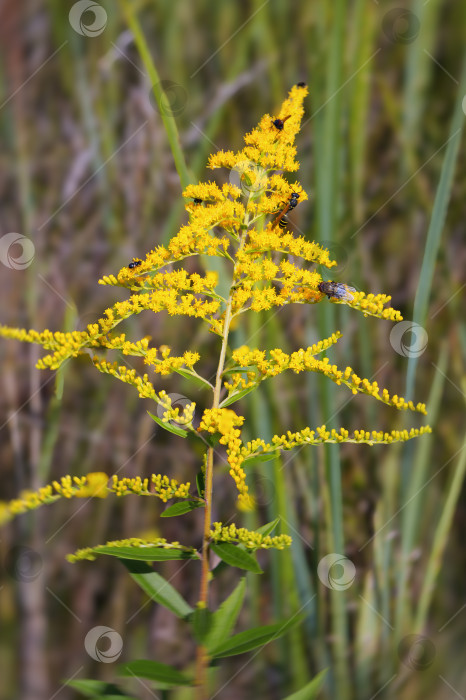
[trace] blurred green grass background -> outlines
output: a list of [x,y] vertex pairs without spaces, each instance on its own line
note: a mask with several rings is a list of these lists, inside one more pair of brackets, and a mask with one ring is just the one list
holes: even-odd
[[[391,293],[393,306],[425,328],[429,340],[425,352],[412,360],[395,351],[389,339],[392,325],[328,304],[282,310],[273,317],[249,318],[235,332],[234,344],[294,350],[340,329],[345,335],[330,356],[335,362],[428,406],[433,435],[400,447],[355,446],[297,451],[280,463],[262,464],[249,476],[259,504],[258,514],[236,516],[230,479],[217,476],[215,517],[255,525],[280,515],[294,542],[292,552],[265,555],[266,577],[252,578],[242,626],[271,621],[306,606],[304,626],[254,659],[239,657],[217,671],[221,698],[279,698],[300,687],[325,666],[331,668],[321,698],[446,698],[466,696],[464,658],[464,469],[465,325],[464,321],[466,184],[464,138],[466,5],[452,0],[296,2],[197,3],[134,1],[97,3],[105,18],[92,37],[84,34],[97,16],[89,10],[74,29],[68,15],[75,2],[33,0],[24,4],[4,0],[0,9],[2,99],[0,113],[1,236],[15,231],[34,242],[34,261],[22,270],[0,264],[1,324],[56,330],[83,329],[124,291],[97,285],[97,280],[170,238],[185,220],[180,182],[228,178],[228,173],[204,170],[210,151],[242,148],[242,137],[266,111],[273,115],[293,83],[307,81],[310,91],[303,128],[297,143],[301,169],[297,176],[311,198],[290,216],[293,231],[324,243],[340,263],[332,277],[367,291]],[[2,533],[0,608],[3,634],[0,670],[5,698],[76,698],[62,683],[74,675],[112,679],[112,665],[93,662],[82,645],[87,630],[100,623],[118,630],[125,640],[122,659],[144,657],[185,665],[193,651],[183,629],[163,610],[147,604],[115,561],[70,566],[63,555],[79,547],[155,529],[168,538],[199,544],[202,526],[194,515],[160,525],[152,506],[130,498],[82,505],[63,503],[19,520]],[[0,408],[1,500],[68,473],[81,474],[99,470],[131,477],[161,471],[191,482],[201,459],[183,440],[159,433],[130,388],[96,374],[86,361],[69,362],[58,377],[34,369],[39,350],[2,340]],[[310,377],[285,376],[265,386],[244,407],[249,435],[265,437],[310,425],[389,430],[405,427],[405,417],[380,404]],[[127,331],[184,352],[187,348],[201,352],[207,372],[214,368],[218,344],[193,321],[162,316],[134,318]],[[331,551],[346,555],[356,565],[356,581],[344,592],[325,588],[317,575],[318,562]],[[197,599],[198,572],[170,562],[164,571],[191,603]],[[162,387],[203,404],[207,397],[171,377]],[[164,87],[170,106],[162,115],[152,91],[154,84]],[[143,34],[149,51],[143,58],[132,34]],[[232,587],[227,577],[215,591],[220,601]],[[152,692],[137,687],[139,698],[153,697]]]

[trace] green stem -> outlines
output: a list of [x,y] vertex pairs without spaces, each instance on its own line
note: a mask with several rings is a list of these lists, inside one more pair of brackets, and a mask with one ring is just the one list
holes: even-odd
[[[214,447],[209,447],[207,454],[205,486],[204,532],[202,550],[202,566],[201,573],[200,594],[198,606],[202,608],[207,608],[208,604],[209,584],[210,580],[209,555],[212,503],[214,453]],[[225,313],[222,343],[217,370],[213,396],[212,409],[219,408],[222,383],[222,375],[224,370],[230,325],[232,317],[232,308],[233,300],[232,293],[235,277],[235,269],[234,269]],[[204,700],[207,696],[207,671],[209,659],[207,650],[203,645],[199,645],[197,652],[196,675],[196,684],[198,691],[198,700]],[[239,251],[244,245],[247,235],[245,231],[240,238]],[[245,222],[247,228],[250,219],[246,215]]]
[[170,108],[170,103],[164,91],[163,86],[152,58],[138,19],[134,13],[134,9],[130,0],[120,0],[127,23],[133,34],[135,42],[144,65],[147,71],[162,120],[167,136],[173,156],[176,169],[180,178],[181,184],[183,189],[194,180],[188,169],[180,142],[176,121]]

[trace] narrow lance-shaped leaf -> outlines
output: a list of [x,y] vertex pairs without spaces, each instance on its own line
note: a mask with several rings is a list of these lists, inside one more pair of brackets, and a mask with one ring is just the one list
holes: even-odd
[[204,502],[200,500],[187,500],[180,502],[176,503],[168,507],[162,512],[160,517],[172,517],[184,514],[189,512],[195,509],[200,507],[204,507]]
[[145,660],[136,660],[118,667],[118,671],[121,676],[144,678],[154,681],[159,681],[168,686],[191,685],[193,680],[172,667],[158,662]]
[[185,618],[193,612],[193,608],[187,603],[173,586],[165,579],[144,562],[131,560],[122,560],[132,577],[148,596],[175,614],[178,618]]
[[[275,520],[262,526],[256,530],[256,532],[265,536],[270,535],[281,519],[277,518]],[[214,569],[212,573],[215,577],[219,575],[223,570],[227,568],[227,563],[224,561],[220,561]],[[246,547],[243,543],[237,544],[237,548],[246,551]]]
[[271,534],[276,527],[280,521],[280,518],[276,518],[276,519],[256,529],[256,532],[263,535],[264,536]]
[[190,618],[190,622],[192,626],[193,633],[197,641],[201,644],[205,644],[205,639],[210,630],[212,622],[212,613],[205,607],[197,607]]
[[199,497],[204,498],[205,492],[205,476],[204,472],[201,470],[197,473],[196,478],[196,484],[199,496]]
[[149,411],[147,412],[153,420],[159,425],[166,430],[176,435],[184,438],[188,436],[188,431],[176,426],[171,423],[168,423],[163,421]]
[[220,658],[244,653],[253,649],[264,645],[278,638],[287,632],[292,627],[302,622],[302,617],[297,615],[287,621],[253,628],[240,633],[232,637],[211,651],[213,658]]
[[212,551],[225,562],[231,566],[233,566],[259,574],[263,572],[257,561],[254,557],[238,547],[230,543],[221,543],[217,544],[211,544]]
[[114,556],[120,559],[130,559],[144,561],[154,561],[179,560],[193,558],[198,558],[198,554],[194,551],[172,548],[174,549],[153,546],[141,547],[136,547],[122,546],[120,547],[102,546],[94,553]]
[[234,392],[224,400],[220,403],[220,408],[223,408],[233,403],[238,401],[256,389],[257,389],[257,385],[250,387],[237,392]]
[[328,669],[324,669],[311,681],[298,691],[284,698],[284,700],[315,700],[318,696],[318,694],[323,684],[325,677],[327,673]]
[[204,642],[209,652],[220,645],[227,640],[237,620],[243,603],[246,587],[246,579],[242,578],[231,594],[220,606],[213,614],[209,632]]

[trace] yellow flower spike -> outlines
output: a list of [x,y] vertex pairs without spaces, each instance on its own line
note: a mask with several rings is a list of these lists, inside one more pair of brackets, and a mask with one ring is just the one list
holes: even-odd
[[[36,365],[41,369],[56,369],[71,357],[95,352],[94,368],[133,387],[141,398],[155,400],[167,426],[178,424],[201,436],[208,444],[202,468],[205,484],[200,486],[206,505],[212,497],[215,440],[224,446],[230,475],[238,492],[238,509],[249,510],[256,506],[246,484],[247,467],[255,458],[300,446],[345,442],[375,444],[409,440],[431,431],[428,426],[419,429],[383,431],[360,429],[351,434],[346,428],[327,429],[326,425],[273,435],[269,443],[257,437],[244,444],[241,431],[245,419],[228,406],[265,380],[287,371],[320,373],[336,384],[346,386],[354,393],[365,393],[401,411],[425,412],[425,404],[409,401],[356,374],[350,366],[341,370],[326,357],[318,357],[339,340],[340,331],[313,345],[288,353],[277,347],[268,352],[243,346],[229,354],[229,333],[247,311],[259,313],[291,304],[307,304],[310,314],[314,303],[343,303],[365,315],[400,322],[401,314],[389,306],[390,296],[356,291],[341,299],[323,294],[321,270],[338,265],[326,248],[291,231],[283,214],[309,198],[301,184],[285,174],[299,169],[294,141],[300,128],[307,87],[293,86],[286,100],[273,114],[266,114],[245,137],[242,151],[220,151],[209,158],[209,168],[225,167],[233,171],[230,183],[201,182],[184,188],[186,222],[166,245],[157,246],[146,254],[140,253],[117,273],[104,275],[98,283],[129,289],[128,298],[114,304],[84,330],[65,333],[0,327],[0,335],[42,345],[47,354]],[[82,477],[64,477],[35,492],[25,492],[9,504],[0,504],[0,521],[62,498],[125,496],[155,497],[165,503],[174,498],[197,499],[190,495],[190,483],[181,483],[169,476],[154,473],[150,478],[107,476],[98,472]],[[223,339],[214,387],[194,370],[201,357],[194,347],[183,347],[177,357],[168,346],[151,347],[149,337],[132,342],[118,327],[136,314],[149,312],[190,317]],[[213,407],[203,412],[197,432],[193,426],[195,403],[175,408],[161,381],[176,372],[213,390]],[[287,535],[267,536],[241,528],[214,523],[210,529],[211,541],[240,543],[250,550],[288,547],[291,541]],[[110,543],[114,546],[159,546],[163,548],[182,548],[179,544],[156,537],[152,539],[134,538]],[[204,271],[205,263],[183,267],[183,260],[201,255],[220,259],[211,263],[222,272]],[[150,374],[139,375],[127,357],[141,357]],[[69,559],[96,558],[99,546],[78,552]],[[207,561],[208,537],[203,543],[203,555]],[[107,352],[117,353],[117,361],[106,357]],[[210,523],[205,524],[204,532],[208,534]]]
[[258,549],[267,549],[271,548],[282,549],[291,545],[291,538],[287,535],[269,536],[265,536],[259,533],[242,528],[238,528],[233,524],[224,527],[221,522],[214,522],[209,534],[212,541],[217,542],[229,542],[243,544],[250,550],[255,551]]

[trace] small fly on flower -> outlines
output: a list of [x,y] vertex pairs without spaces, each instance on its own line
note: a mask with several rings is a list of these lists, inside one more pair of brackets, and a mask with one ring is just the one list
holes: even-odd
[[318,290],[323,294],[327,295],[328,299],[334,299],[346,301],[352,301],[354,297],[352,293],[356,293],[356,289],[346,284],[332,281],[324,281],[318,284]]
[[274,120],[273,119],[272,123],[279,131],[283,130],[285,121],[290,118],[291,114],[281,119],[278,118]]
[[137,260],[133,260],[128,266],[129,269],[133,269],[138,266],[142,264],[142,260],[136,259]]

